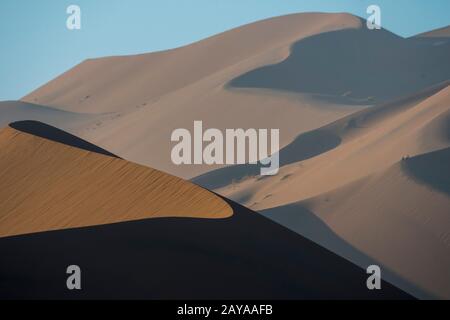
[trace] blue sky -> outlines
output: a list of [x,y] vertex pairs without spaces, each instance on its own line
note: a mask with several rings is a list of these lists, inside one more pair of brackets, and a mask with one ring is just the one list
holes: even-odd
[[[383,27],[393,32],[406,37],[450,24],[450,0],[255,0],[70,0],[0,0],[0,100],[9,100],[18,99],[87,58],[148,52],[180,46],[232,28],[247,23],[274,16],[298,12],[348,12],[367,18],[366,8],[373,3],[381,6]],[[72,4],[80,6],[82,14],[82,30],[71,31],[66,28],[66,8]]]

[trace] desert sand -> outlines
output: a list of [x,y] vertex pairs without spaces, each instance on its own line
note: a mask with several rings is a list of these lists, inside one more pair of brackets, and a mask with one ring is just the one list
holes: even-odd
[[[28,111],[21,113],[23,108],[33,109],[34,119],[50,123],[77,135],[127,160],[155,168],[192,181],[244,205],[303,235],[364,268],[373,263],[383,265],[385,278],[400,288],[420,298],[450,298],[449,243],[449,171],[439,163],[448,164],[448,149],[450,145],[450,75],[448,27],[405,39],[386,30],[368,31],[363,20],[348,14],[307,13],[272,18],[240,27],[180,48],[140,55],[89,59],[24,97],[16,109],[14,120],[26,119]],[[174,166],[170,158],[170,133],[177,128],[191,128],[194,120],[202,120],[207,128],[280,128],[280,173],[273,177],[258,177],[253,166]],[[148,170],[120,159],[112,159],[117,162]],[[440,176],[434,173],[439,166]],[[47,108],[45,116],[40,108]]]
[[335,101],[322,100],[308,94],[281,95],[263,90],[257,93],[249,92],[245,89],[229,89],[229,82],[243,73],[258,67],[278,62],[288,57],[293,43],[308,36],[345,28],[358,28],[362,25],[360,19],[346,14],[307,14],[303,15],[293,15],[256,22],[183,47],[161,52],[132,56],[89,59],[25,97],[23,101],[40,104],[72,112],[97,114],[111,113],[112,117],[101,122],[99,126],[80,127],[76,134],[131,161],[157,168],[183,178],[191,178],[215,168],[206,165],[188,166],[174,166],[170,158],[170,151],[173,145],[170,141],[171,132],[177,128],[191,128],[194,120],[202,120],[205,127],[219,128],[282,128],[280,145],[285,145],[294,139],[300,132],[310,130],[330,122],[365,106],[365,102],[342,103],[342,96]]
[[[170,299],[291,298],[316,299],[320,298],[347,299],[412,299],[410,295],[383,281],[383,291],[368,291],[365,286],[366,274],[364,270],[301,236],[248,209],[190,183],[156,170],[128,162],[109,152],[61,130],[37,121],[14,122],[0,133],[0,163],[2,168],[0,196],[5,199],[0,208],[0,253],[2,260],[0,267],[0,297],[6,299],[131,299]],[[74,262],[81,266],[83,273],[82,291],[68,291],[64,285],[64,270]]]
[[[232,210],[229,205],[217,196],[202,188],[173,176],[114,157],[82,149],[44,138],[12,128],[4,128],[0,133],[0,166],[2,170],[0,174],[0,237],[45,231],[113,223],[155,217],[181,216],[185,217],[222,218],[232,216]],[[54,136],[61,135],[58,129],[53,129]],[[41,125],[34,123],[34,130]]]
[[[210,173],[193,180],[260,212],[354,262],[363,266],[374,260],[383,265],[397,275],[388,276],[389,281],[421,298],[450,298],[450,281],[436,281],[450,270],[450,244],[448,240],[450,225],[448,214],[450,206],[448,187],[450,183],[450,174],[448,166],[448,149],[450,145],[450,87],[445,84],[400,101],[366,109],[307,134],[280,153],[280,157],[285,163],[277,176],[261,178],[257,176],[251,176],[252,170],[249,166],[239,169],[227,168]],[[411,157],[406,163],[411,163],[417,156],[433,154],[434,163],[420,167],[414,175],[402,169],[402,158]],[[428,175],[437,169],[436,162],[441,163],[439,177],[444,180],[436,185],[436,179],[413,179],[416,174]],[[369,260],[356,254],[350,247],[355,248],[369,256]],[[311,214],[315,216],[319,229],[310,225]]]

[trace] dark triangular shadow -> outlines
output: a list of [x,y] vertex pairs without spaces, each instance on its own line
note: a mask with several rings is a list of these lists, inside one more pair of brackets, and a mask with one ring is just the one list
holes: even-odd
[[119,157],[112,153],[87,141],[80,138],[55,127],[49,125],[38,121],[30,120],[12,122],[9,126],[14,129],[22,132],[30,134],[53,141],[74,147],[88,151],[97,153],[102,154],[108,156],[119,158]]

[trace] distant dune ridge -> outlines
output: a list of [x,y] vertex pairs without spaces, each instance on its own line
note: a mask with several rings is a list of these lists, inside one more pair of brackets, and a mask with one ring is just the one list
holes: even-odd
[[[65,130],[125,160],[76,149],[8,128],[0,132],[2,175],[8,177],[0,191],[7,213],[0,220],[0,236],[71,227],[93,225],[169,215],[166,205],[174,200],[174,212],[183,207],[181,216],[224,218],[232,214],[220,198],[206,190],[155,170],[126,161],[133,161],[191,181],[252,209],[362,267],[374,263],[383,266],[385,279],[416,297],[450,299],[450,194],[449,150],[450,143],[450,28],[446,27],[405,39],[385,30],[367,31],[364,20],[348,14],[303,13],[273,18],[246,25],[180,48],[140,55],[89,59],[29,94],[20,102],[0,102],[0,126],[19,120],[38,120]],[[280,172],[274,177],[259,177],[259,167],[247,165],[229,166],[175,166],[170,159],[170,134],[176,128],[192,128],[194,120],[201,120],[207,128],[280,128]],[[56,195],[46,189],[50,171],[57,175],[74,177],[73,182],[53,181],[59,192],[66,192],[67,198],[57,198],[66,208],[52,220],[35,221],[31,208],[47,213],[50,199],[55,200]],[[109,188],[87,201],[78,201],[101,186],[108,186],[121,193],[111,193]],[[180,185],[199,201],[167,192]],[[14,179],[15,157],[25,169]],[[40,185],[40,198],[23,198]],[[160,194],[161,200],[149,208],[147,200]],[[84,168],[91,175],[88,180],[77,168]],[[73,164],[60,166],[63,159]],[[57,155],[52,158],[46,148]]]

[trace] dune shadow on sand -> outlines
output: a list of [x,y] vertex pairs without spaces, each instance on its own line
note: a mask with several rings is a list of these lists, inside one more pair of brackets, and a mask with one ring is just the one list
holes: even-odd
[[404,39],[385,30],[371,30],[363,27],[358,29],[348,29],[323,33],[300,40],[292,45],[290,54],[283,62],[257,68],[233,79],[228,84],[229,88],[254,88],[271,89],[299,93],[315,94],[329,98],[335,96],[336,103],[355,104],[370,104],[385,102],[401,96],[405,96],[446,80],[450,77],[450,66],[447,62],[450,54],[450,42],[446,42],[438,46],[414,38]]
[[[308,159],[335,148],[341,143],[341,138],[332,131],[325,128],[321,128],[301,134],[292,142],[279,151],[279,166],[280,168],[286,165]],[[215,189],[226,186],[243,178],[256,176],[260,174],[261,165],[257,164],[243,164],[241,165],[235,165],[214,170],[193,178],[191,181],[209,189]]]
[[9,124],[10,127],[16,130],[50,140],[64,144],[81,149],[101,154],[108,156],[119,158],[119,157],[110,152],[95,145],[89,142],[71,134],[57,128],[41,122],[32,120],[25,120],[23,121],[19,121]]
[[[422,91],[390,101],[386,103],[382,103],[353,113],[321,127],[298,135],[293,141],[281,149],[279,153],[279,164],[280,168],[287,165],[309,159],[331,150],[339,146],[349,134],[355,133],[361,129],[366,129],[379,119],[411,107],[447,87],[450,83],[449,81],[444,81]],[[209,189],[217,189],[239,181],[247,177],[254,177],[260,175],[260,170],[261,166],[258,164],[245,164],[241,165],[234,165],[207,172],[191,179],[191,181]],[[450,125],[447,125],[444,134],[450,141]]]
[[[102,299],[256,299],[351,299],[412,299],[409,295],[385,282],[382,290],[368,290],[366,286],[367,275],[364,270],[295,233],[252,211],[233,202],[229,202],[235,212],[231,218],[217,220],[184,218],[159,218],[91,227],[31,234],[0,239],[0,253],[2,260],[0,267],[0,298],[7,299],[17,298]],[[75,264],[81,267],[82,273],[82,291],[71,291],[66,288],[66,267]]]
[[382,278],[401,287],[403,289],[414,294],[415,296],[427,298],[435,298],[431,294],[411,283],[367,255],[350,244],[339,236],[318,217],[301,203],[290,204],[263,210],[260,213],[264,216],[276,222],[309,239],[313,239],[315,243],[324,246],[340,256],[350,260],[360,266],[379,265],[382,270]]
[[450,196],[450,147],[447,148],[405,159],[401,162],[403,170],[411,177],[415,179],[418,183],[426,185],[434,189],[444,193]]

